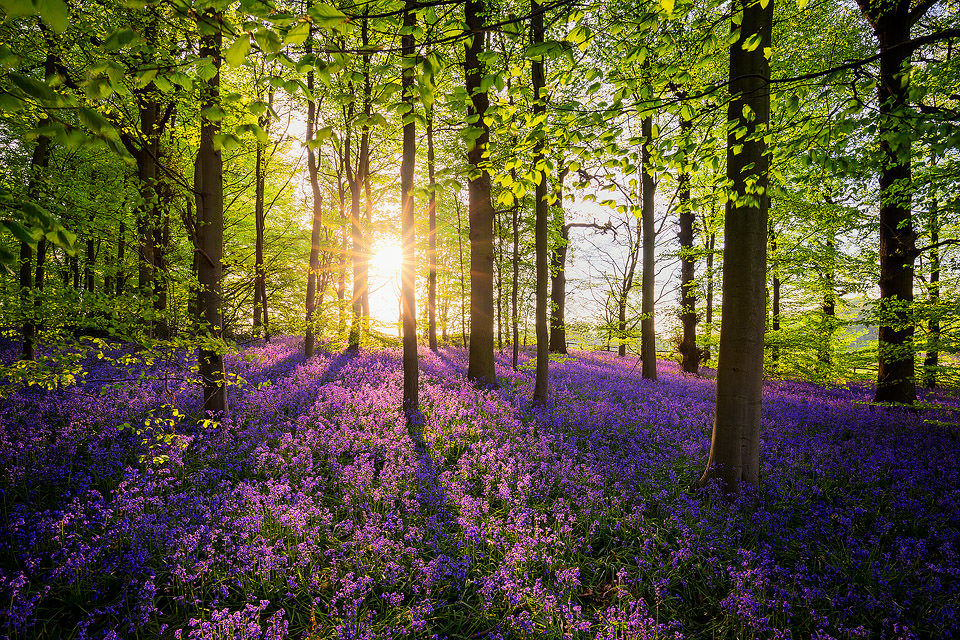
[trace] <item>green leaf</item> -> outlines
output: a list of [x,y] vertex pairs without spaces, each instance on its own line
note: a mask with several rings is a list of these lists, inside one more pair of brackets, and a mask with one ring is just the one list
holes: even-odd
[[498,74],[490,74],[483,77],[481,81],[480,88],[480,93],[485,93],[489,91],[491,87],[495,86],[498,78]]
[[58,99],[57,95],[48,85],[18,73],[10,73],[8,77],[24,94],[35,99],[40,102],[47,103],[56,103]]
[[114,31],[106,40],[103,45],[104,51],[116,51],[134,42],[138,37],[136,33],[131,29],[125,28]]
[[24,107],[24,103],[16,97],[8,93],[0,94],[0,112],[9,114],[21,111]]
[[74,245],[76,241],[76,235],[57,224],[54,229],[46,233],[45,236],[49,241],[55,245],[65,249],[71,254],[75,254]]
[[113,94],[114,89],[108,77],[102,76],[95,76],[88,79],[83,85],[84,92],[89,99],[94,100],[101,100],[106,98]]
[[136,87],[142,89],[148,85],[156,78],[158,71],[157,69],[146,69],[137,74]]
[[43,234],[39,229],[34,228],[30,228],[18,222],[10,220],[0,220],[0,227],[6,228],[16,239],[29,245],[34,248]]
[[238,67],[241,65],[251,49],[251,42],[248,34],[244,33],[233,42],[224,55],[224,59],[230,67]]
[[758,48],[760,44],[762,39],[760,33],[753,33],[743,42],[742,46],[743,50],[752,52]]
[[310,26],[310,22],[299,22],[291,27],[288,31],[284,39],[284,43],[287,45],[299,45],[304,43],[308,37]]
[[675,0],[660,0],[660,4],[664,11],[669,15],[674,12],[675,4]]
[[240,147],[240,140],[233,134],[229,134],[217,133],[219,134],[214,134],[213,139],[214,148],[218,150],[232,151]]
[[348,17],[333,6],[322,4],[315,4],[310,7],[308,14],[315,25],[325,29],[333,29],[348,21]]
[[219,106],[211,106],[201,111],[201,115],[210,122],[217,122],[223,120],[226,114]]
[[154,85],[162,92],[166,93],[172,90],[172,84],[166,77],[162,76],[157,76],[154,80]]
[[24,218],[30,225],[42,227],[46,227],[53,224],[53,218],[44,208],[30,201],[25,201],[20,206]]
[[529,59],[535,59],[540,58],[545,55],[549,56],[555,47],[555,43],[551,41],[539,43],[527,47],[524,56]]
[[103,135],[110,138],[118,139],[119,137],[116,131],[110,122],[102,115],[93,109],[84,107],[80,109],[78,115],[80,122],[94,133]]
[[210,58],[205,58],[198,61],[197,73],[200,79],[206,82],[212,79],[216,76],[218,71],[217,67],[213,64],[213,60]]
[[262,27],[254,36],[257,43],[264,52],[269,53],[278,53],[282,47],[282,42],[277,33],[269,29]]
[[169,74],[168,78],[173,84],[177,85],[186,90],[192,90],[194,82],[192,78],[185,73],[177,71]]
[[247,132],[252,133],[259,143],[263,145],[269,145],[270,139],[266,132],[257,124],[247,124],[237,127],[237,133],[243,133]]
[[38,0],[38,8],[42,18],[56,33],[62,33],[68,29],[70,22],[70,17],[68,8],[66,4],[63,0]]

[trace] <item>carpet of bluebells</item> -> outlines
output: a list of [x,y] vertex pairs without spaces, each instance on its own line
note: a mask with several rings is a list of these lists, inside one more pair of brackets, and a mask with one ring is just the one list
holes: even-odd
[[230,415],[217,423],[200,415],[196,384],[165,372],[170,361],[123,368],[114,357],[88,362],[79,384],[51,390],[23,389],[0,401],[0,638],[352,639],[357,638],[960,638],[960,484],[958,480],[960,401],[948,392],[926,393],[921,412],[870,406],[870,389],[772,381],[765,386],[761,487],[732,506],[711,490],[689,491],[707,459],[715,380],[682,375],[672,363],[661,362],[658,382],[643,381],[636,360],[603,353],[577,353],[551,365],[552,406],[532,410],[529,361],[515,373],[504,356],[498,364],[499,389],[479,389],[466,381],[464,350],[421,351],[422,426],[407,427],[399,409],[402,377],[399,354],[391,350],[351,355],[327,351],[305,362],[296,338],[256,346],[227,358],[233,380]]

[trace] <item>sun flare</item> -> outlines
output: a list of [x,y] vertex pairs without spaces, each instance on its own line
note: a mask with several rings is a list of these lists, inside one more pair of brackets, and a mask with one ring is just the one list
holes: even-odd
[[388,278],[396,276],[401,271],[402,255],[402,249],[400,245],[395,243],[391,243],[377,247],[371,259],[371,270],[376,272],[379,276]]

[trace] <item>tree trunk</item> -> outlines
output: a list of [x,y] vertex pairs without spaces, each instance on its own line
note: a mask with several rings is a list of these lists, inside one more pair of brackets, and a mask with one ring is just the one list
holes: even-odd
[[417,271],[414,196],[413,192],[416,146],[414,100],[413,96],[415,43],[412,31],[415,26],[414,0],[406,0],[403,23],[405,28],[401,39],[404,57],[410,62],[403,71],[401,76],[402,100],[411,108],[402,115],[402,160],[400,172],[402,268],[401,278],[403,370],[404,374],[403,393],[403,409],[408,426],[419,426],[417,329],[415,280]]
[[[84,267],[84,291],[91,294],[94,292],[94,268],[96,257],[96,245],[95,240],[91,235],[86,242],[86,251]],[[91,234],[92,232],[92,219],[91,221]],[[38,266],[39,268],[39,259]]]
[[[311,247],[305,308],[305,331],[304,354],[307,359],[313,356],[315,349],[315,316],[317,305],[317,285],[320,274],[320,244],[322,229],[322,195],[319,184],[318,173],[319,169],[314,139],[315,133],[317,104],[313,98],[315,85],[315,75],[312,66],[306,77],[307,88],[311,96],[307,104],[306,132],[307,148],[307,164],[312,197],[312,214]],[[313,53],[313,26],[311,25],[305,45],[305,52],[308,56]]]
[[780,352],[780,305],[781,283],[777,267],[778,257],[777,235],[772,220],[768,220],[768,231],[770,246],[770,260],[773,264],[771,269],[772,285],[771,332],[771,359],[775,371],[779,360]]
[[914,362],[914,328],[910,316],[913,299],[914,262],[917,255],[911,210],[911,134],[909,124],[909,72],[911,49],[905,45],[909,40],[912,19],[909,0],[858,0],[879,41],[880,57],[880,80],[878,84],[878,132],[882,159],[879,178],[880,198],[880,247],[879,354],[876,402],[912,404],[916,401]]
[[[737,495],[743,482],[755,486],[759,481],[759,445],[762,392],[765,306],[768,157],[762,137],[769,119],[769,66],[764,53],[771,45],[773,0],[765,7],[747,0],[737,0],[743,17],[740,27],[733,23],[732,29],[740,35],[730,48],[730,91],[732,97],[728,106],[728,119],[732,124],[727,141],[727,178],[732,187],[725,217],[725,253],[723,269],[723,310],[717,376],[716,410],[709,458],[700,484],[716,479],[727,496]],[[760,44],[748,52],[743,45],[753,34],[759,34]]]
[[567,354],[565,328],[565,265],[569,241],[569,232],[571,225],[561,224],[561,237],[554,247],[551,257],[551,307],[550,340],[549,348],[552,353]]
[[433,137],[433,107],[427,111],[426,124],[428,181],[429,192],[428,209],[428,251],[427,255],[428,263],[428,338],[429,348],[434,351],[438,349],[437,337],[436,299],[437,295],[437,236],[435,164]]
[[[716,234],[712,231],[709,235],[707,244],[706,267],[706,276],[707,280],[706,289],[705,321],[708,344],[712,344],[712,335],[714,323],[713,318],[714,280],[714,262]],[[709,346],[704,354],[705,362],[709,361],[711,356]]]
[[[512,347],[512,368],[515,372],[518,367],[519,341],[519,309],[518,305],[519,287],[519,214],[520,202],[515,200],[512,210],[512,224],[513,242],[511,304],[512,309],[511,313],[513,342]],[[511,175],[516,183],[516,168],[511,168]],[[514,139],[514,148],[517,143]]]
[[[337,288],[338,310],[338,335],[342,336],[347,332],[346,309],[346,293],[347,261],[346,256],[348,243],[346,225],[341,225],[340,248],[338,258],[338,275]],[[341,192],[340,207],[341,220],[342,220],[345,207],[342,193]]]
[[[352,351],[358,351],[361,343],[363,318],[362,299],[363,289],[365,285],[365,272],[363,262],[364,244],[360,213],[360,198],[361,190],[360,175],[362,171],[362,158],[358,163],[359,167],[355,172],[351,164],[351,125],[348,123],[344,145],[344,161],[347,180],[350,191],[350,221],[352,246],[351,257],[353,276],[351,299],[352,318],[348,340],[348,349]],[[353,103],[348,108],[348,121],[353,119]]]
[[124,294],[126,277],[124,268],[125,264],[126,240],[125,242],[126,228],[125,222],[121,221],[119,226],[118,235],[117,255],[116,288],[116,295],[120,296]]
[[[254,310],[253,325],[255,332],[262,327],[265,335],[269,338],[266,291],[265,281],[266,277],[264,259],[265,203],[265,162],[264,153],[267,146],[258,140],[256,145],[255,208],[255,251]],[[259,126],[268,133],[270,127],[269,108],[259,119]],[[267,104],[272,107],[274,93],[270,90]]]
[[634,287],[635,273],[641,247],[640,232],[639,227],[635,236],[628,222],[626,227],[629,241],[629,252],[620,285],[620,290],[617,294],[617,301],[618,321],[617,326],[619,335],[618,356],[622,358],[626,356],[626,347],[627,331],[626,312],[630,293]]
[[821,310],[822,314],[821,341],[818,356],[818,363],[822,365],[823,373],[828,373],[832,358],[831,353],[836,324],[835,262],[834,256],[835,246],[832,230],[826,240],[825,244],[827,252],[827,267],[824,280],[824,296]]
[[468,117],[476,134],[467,154],[470,167],[468,220],[470,243],[470,340],[468,370],[468,379],[486,386],[495,386],[497,382],[495,373],[493,324],[494,320],[493,279],[493,222],[495,213],[491,201],[491,181],[489,173],[482,168],[483,154],[489,142],[489,132],[485,117],[490,98],[481,88],[484,70],[478,56],[485,51],[484,0],[467,0],[465,7],[465,21],[471,36],[465,47],[464,69],[467,94],[472,98],[468,110]]
[[[219,133],[219,124],[201,115],[201,129],[196,171],[198,200],[198,278],[200,286],[200,321],[211,337],[222,338],[222,307],[221,296],[223,233],[223,167],[221,153],[214,147],[214,136]],[[199,363],[204,395],[203,411],[218,413],[227,411],[227,392],[225,383],[223,354],[215,348],[201,347],[199,351]],[[211,57],[216,72],[205,84],[201,103],[201,112],[218,105],[221,57],[222,29],[222,13],[206,9],[201,18],[214,32],[200,37],[200,57]]]
[[654,270],[656,234],[655,225],[655,193],[656,185],[651,164],[651,148],[653,144],[652,125],[652,116],[647,116],[641,123],[643,137],[641,177],[642,187],[642,230],[643,238],[642,261],[642,297],[641,342],[642,378],[649,380],[657,380],[655,316],[655,274]]
[[[362,184],[365,197],[364,215],[360,233],[361,242],[360,265],[360,296],[362,337],[367,337],[371,329],[370,301],[369,296],[369,269],[372,251],[372,219],[373,203],[370,179],[370,118],[372,111],[372,89],[370,73],[370,54],[364,53],[362,57],[363,97],[363,109],[364,121],[360,128],[361,134],[359,150],[357,180]],[[364,51],[369,51],[369,12],[370,4],[364,4],[364,14],[361,27],[361,45]]]
[[619,337],[618,352],[618,356],[622,358],[626,356],[626,348],[627,350],[626,339],[627,330],[626,321],[626,312],[628,299],[627,296],[628,290],[623,290],[617,300],[618,318],[618,325],[617,323]]
[[[548,290],[549,275],[547,238],[548,234],[547,172],[545,164],[545,133],[541,131],[535,133],[538,137],[534,153],[534,165],[540,169],[540,178],[535,189],[535,235],[536,291],[535,325],[537,357],[535,383],[532,399],[533,406],[542,406],[547,403],[549,396],[549,381],[548,377],[549,357],[549,330],[547,320]],[[534,118],[542,117],[546,110],[545,71],[543,57],[532,59],[532,83],[534,103],[533,108]],[[532,47],[542,43],[544,36],[544,22],[540,4],[534,0],[531,3]]]
[[[42,239],[37,248],[37,273],[40,277],[35,279],[32,261],[34,249],[27,243],[21,241],[19,259],[19,291],[21,302],[21,311],[23,315],[21,360],[35,360],[36,322],[36,305],[39,301],[42,288],[43,258],[40,250],[45,248],[45,243]],[[27,190],[28,198],[35,203],[41,199],[41,174],[49,163],[51,141],[48,136],[39,136],[31,158]],[[41,127],[49,123],[49,119],[45,117],[38,122]]]
[[550,276],[551,280],[550,299],[550,325],[549,350],[553,353],[567,354],[565,327],[565,287],[566,283],[565,270],[566,257],[569,243],[569,230],[573,227],[597,226],[592,224],[570,223],[565,223],[565,216],[563,206],[563,184],[569,169],[565,167],[559,171],[557,182],[557,216],[559,220],[561,237],[555,245],[550,254]]
[[926,350],[924,361],[923,383],[926,388],[935,388],[937,384],[937,371],[939,364],[939,346],[941,329],[939,320],[941,259],[939,249],[937,245],[939,241],[939,215],[937,198],[933,197],[931,202],[930,221],[930,275],[928,287],[928,296],[930,312]]
[[457,232],[458,254],[460,293],[461,329],[462,347],[467,348],[466,296],[465,287],[466,280],[464,260],[463,243],[463,231],[460,201],[455,198],[455,203],[457,215]]
[[140,126],[143,137],[143,143],[136,156],[138,171],[139,192],[141,201],[137,209],[137,223],[139,259],[138,264],[138,287],[141,295],[148,299],[153,293],[153,282],[155,262],[153,236],[153,221],[155,217],[154,209],[157,205],[156,182],[156,159],[159,147],[158,120],[158,104],[156,100],[156,91],[149,86],[137,92],[140,118]]
[[700,351],[696,343],[696,327],[697,323],[696,306],[697,299],[696,295],[694,237],[694,213],[691,207],[691,197],[690,184],[692,167],[688,164],[686,155],[692,125],[689,119],[681,118],[680,123],[684,158],[679,173],[679,225],[678,238],[680,246],[681,273],[680,288],[680,298],[682,335],[679,347],[682,370],[687,373],[697,374],[700,360]]
[[494,228],[494,236],[495,240],[494,247],[495,281],[496,301],[495,305],[496,309],[496,348],[498,352],[503,350],[503,326],[504,322],[503,303],[503,252],[500,214],[495,209]]

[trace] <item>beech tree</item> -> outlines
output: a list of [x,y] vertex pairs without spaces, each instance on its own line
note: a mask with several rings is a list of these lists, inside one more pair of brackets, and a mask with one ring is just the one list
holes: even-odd
[[[548,222],[547,183],[549,171],[544,150],[545,144],[543,132],[536,132],[537,138],[534,155],[534,168],[540,174],[536,184],[535,197],[535,249],[536,271],[536,312],[535,319],[537,350],[535,382],[532,401],[534,405],[545,405],[549,397],[549,382],[548,378],[549,358],[549,331],[547,322],[548,282],[549,277],[547,247]],[[547,101],[544,63],[543,57],[532,59],[533,112],[535,117],[545,114]],[[544,22],[543,11],[539,2],[531,1],[531,45],[536,46],[544,41]]]
[[415,41],[413,31],[415,24],[415,0],[406,0],[403,16],[402,49],[406,63],[402,72],[402,100],[409,108],[404,110],[402,117],[403,127],[402,160],[400,173],[402,258],[401,285],[403,349],[403,408],[408,425],[419,423],[417,336],[415,280],[417,268],[416,259],[416,244],[414,210],[414,169],[416,153],[416,130],[413,98]]
[[223,272],[222,258],[223,248],[223,167],[221,153],[214,143],[220,129],[218,121],[211,119],[211,114],[220,107],[220,78],[223,14],[213,9],[206,9],[197,23],[200,34],[200,58],[209,59],[214,71],[201,89],[200,147],[197,154],[195,174],[195,188],[197,196],[197,244],[199,292],[198,318],[208,335],[210,341],[199,348],[199,364],[204,396],[203,409],[218,414],[227,410],[227,391],[224,369],[223,353],[216,341],[222,337],[221,292]]
[[771,45],[774,1],[739,0],[731,31],[739,37],[730,46],[730,54],[727,154],[727,178],[732,185],[726,208],[722,298],[723,310],[717,372],[716,408],[709,456],[701,485],[717,478],[727,496],[739,493],[741,483],[756,485],[759,481],[759,445],[762,392],[766,269],[768,157],[764,137],[770,113],[769,66],[765,52]]
[[481,0],[467,0],[465,7],[465,20],[469,36],[465,42],[464,73],[469,104],[467,117],[469,137],[467,153],[469,168],[469,203],[468,210],[470,249],[470,334],[468,378],[484,385],[496,385],[494,353],[494,306],[493,271],[494,263],[493,228],[495,213],[491,197],[491,184],[489,172],[483,165],[483,155],[489,142],[489,129],[485,119],[490,100],[482,85],[484,70],[480,58],[486,38],[484,22],[485,5]]
[[913,7],[910,0],[857,0],[861,10],[873,28],[880,49],[880,69],[877,90],[878,113],[877,119],[881,158],[879,179],[880,199],[879,215],[880,237],[879,363],[875,401],[908,404],[916,402],[915,373],[914,325],[910,318],[910,308],[913,302],[914,263],[918,254],[911,212],[912,183],[911,178],[912,135],[907,124],[911,115],[909,92],[910,59],[913,48],[909,45],[911,28],[935,2],[926,0]]

